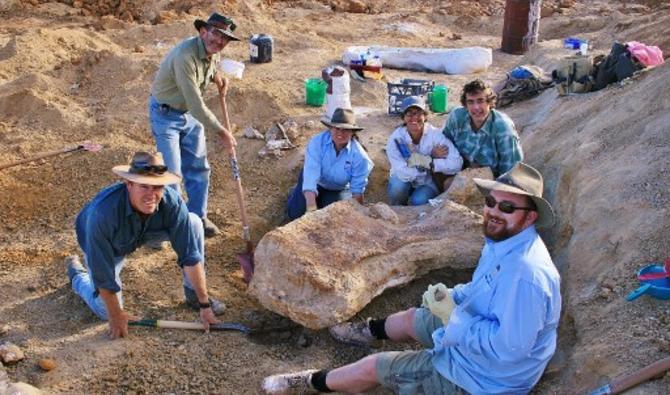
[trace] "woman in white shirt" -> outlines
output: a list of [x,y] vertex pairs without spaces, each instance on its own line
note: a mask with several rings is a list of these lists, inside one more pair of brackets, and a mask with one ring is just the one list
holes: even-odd
[[395,205],[423,205],[440,193],[432,177],[433,173],[442,173],[446,175],[453,175],[461,170],[463,161],[458,151],[453,144],[443,135],[441,130],[426,122],[428,113],[424,99],[418,96],[411,96],[404,99],[402,103],[402,114],[403,124],[393,131],[389,139],[386,149],[387,156],[391,165],[389,182],[387,190],[390,204]]

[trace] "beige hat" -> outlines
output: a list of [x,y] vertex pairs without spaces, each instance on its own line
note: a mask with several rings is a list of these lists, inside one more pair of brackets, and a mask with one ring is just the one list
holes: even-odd
[[549,202],[542,198],[543,190],[543,179],[541,174],[534,168],[522,162],[520,162],[509,171],[501,175],[495,180],[490,180],[475,178],[473,180],[478,187],[482,194],[487,195],[494,190],[530,196],[536,205],[538,214],[538,218],[534,225],[539,227],[548,226],[553,224],[555,220],[554,212]]
[[320,121],[326,126],[331,127],[350,130],[355,131],[359,131],[364,129],[356,124],[355,115],[352,109],[344,108],[337,108],[333,113],[331,119],[324,118]]
[[179,183],[181,178],[177,175],[168,171],[160,154],[153,154],[144,151],[140,151],[135,153],[129,165],[120,165],[113,167],[112,171],[117,175],[127,180],[141,184],[152,185],[169,185]]

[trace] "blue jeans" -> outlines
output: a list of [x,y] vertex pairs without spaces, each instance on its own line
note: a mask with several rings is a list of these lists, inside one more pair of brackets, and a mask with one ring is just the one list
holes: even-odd
[[413,206],[426,204],[428,200],[433,198],[439,194],[436,186],[432,183],[414,187],[411,182],[405,182],[401,180],[394,175],[392,175],[389,179],[387,191],[390,205],[406,205],[408,204]]
[[[170,171],[182,177],[188,198],[187,204],[188,210],[203,219],[207,215],[208,192],[211,172],[206,153],[206,140],[203,125],[187,112],[182,112],[160,104],[151,96],[149,102],[149,115],[152,131],[158,150],[162,155],[166,165]],[[177,183],[169,186],[180,192],[180,187]]]
[[[106,306],[94,284],[89,274],[91,271],[86,255],[84,255],[84,259],[88,272],[77,274],[72,280],[72,288],[76,294],[80,296],[93,312],[98,317],[103,320],[108,320],[108,315]],[[201,246],[203,252],[204,250],[204,231],[202,221],[197,215],[189,212],[189,218],[191,226],[198,236],[198,241]],[[122,283],[120,278],[120,274],[126,262],[125,257],[114,257],[114,263],[115,279],[122,289]],[[182,268],[183,283],[185,295],[190,290],[194,293],[192,285]],[[146,233],[143,242],[159,236],[157,233],[163,233],[165,232]],[[123,300],[122,291],[118,291],[116,295],[122,309],[123,307]]]
[[[291,221],[303,216],[306,211],[306,200],[302,191],[303,183],[303,172],[302,169],[297,183],[290,194],[287,204],[287,215]],[[317,195],[316,202],[319,209],[341,200],[351,199],[353,195],[348,188],[340,191],[329,190],[317,185]]]

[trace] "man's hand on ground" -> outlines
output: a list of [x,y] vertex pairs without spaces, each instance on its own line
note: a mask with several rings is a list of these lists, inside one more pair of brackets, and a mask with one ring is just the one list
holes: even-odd
[[206,333],[208,333],[210,324],[215,324],[219,322],[215,317],[214,313],[211,307],[204,309],[200,309],[200,319],[203,324]]
[[451,295],[451,290],[441,283],[434,285],[430,285],[423,295],[423,306],[429,309],[432,314],[440,318],[445,326],[448,324],[451,313],[456,306]]
[[437,145],[432,149],[431,153],[431,157],[434,158],[445,158],[448,156],[449,150],[447,146],[443,145]]
[[118,313],[114,314],[110,314],[108,318],[108,326],[109,324],[108,336],[112,339],[116,339],[122,337],[126,337],[128,334],[128,324],[130,317],[126,312],[122,310]]

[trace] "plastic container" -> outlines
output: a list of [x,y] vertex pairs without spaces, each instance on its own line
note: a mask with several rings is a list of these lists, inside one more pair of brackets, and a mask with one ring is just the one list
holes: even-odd
[[347,93],[335,94],[330,94],[326,95],[326,108],[325,117],[330,119],[337,108],[347,108],[351,109],[350,96],[348,92]]
[[273,45],[274,42],[272,37],[270,35],[262,34],[254,34],[250,39],[249,45],[250,59],[251,63],[267,63],[272,61]]
[[219,65],[219,69],[223,72],[238,79],[241,79],[244,71],[245,67],[244,63],[228,59],[223,59]]
[[320,78],[310,78],[305,81],[306,99],[306,104],[312,106],[320,107],[325,103],[327,83]]
[[430,107],[432,112],[438,113],[442,113],[446,112],[448,99],[448,87],[441,85],[436,85],[433,89],[429,96],[430,100]]
[[398,83],[394,83],[388,82],[387,84],[389,104],[388,109],[388,114],[401,114],[401,104],[404,99],[409,96],[420,96],[426,99],[429,93],[433,91],[434,81],[410,79],[403,79]]
[[580,49],[582,43],[587,43],[587,41],[572,37],[567,37],[569,38],[564,39],[563,44],[564,48],[569,49],[574,49],[572,50]]
[[588,53],[588,42],[582,42],[579,47],[580,53],[581,55],[586,56]]

